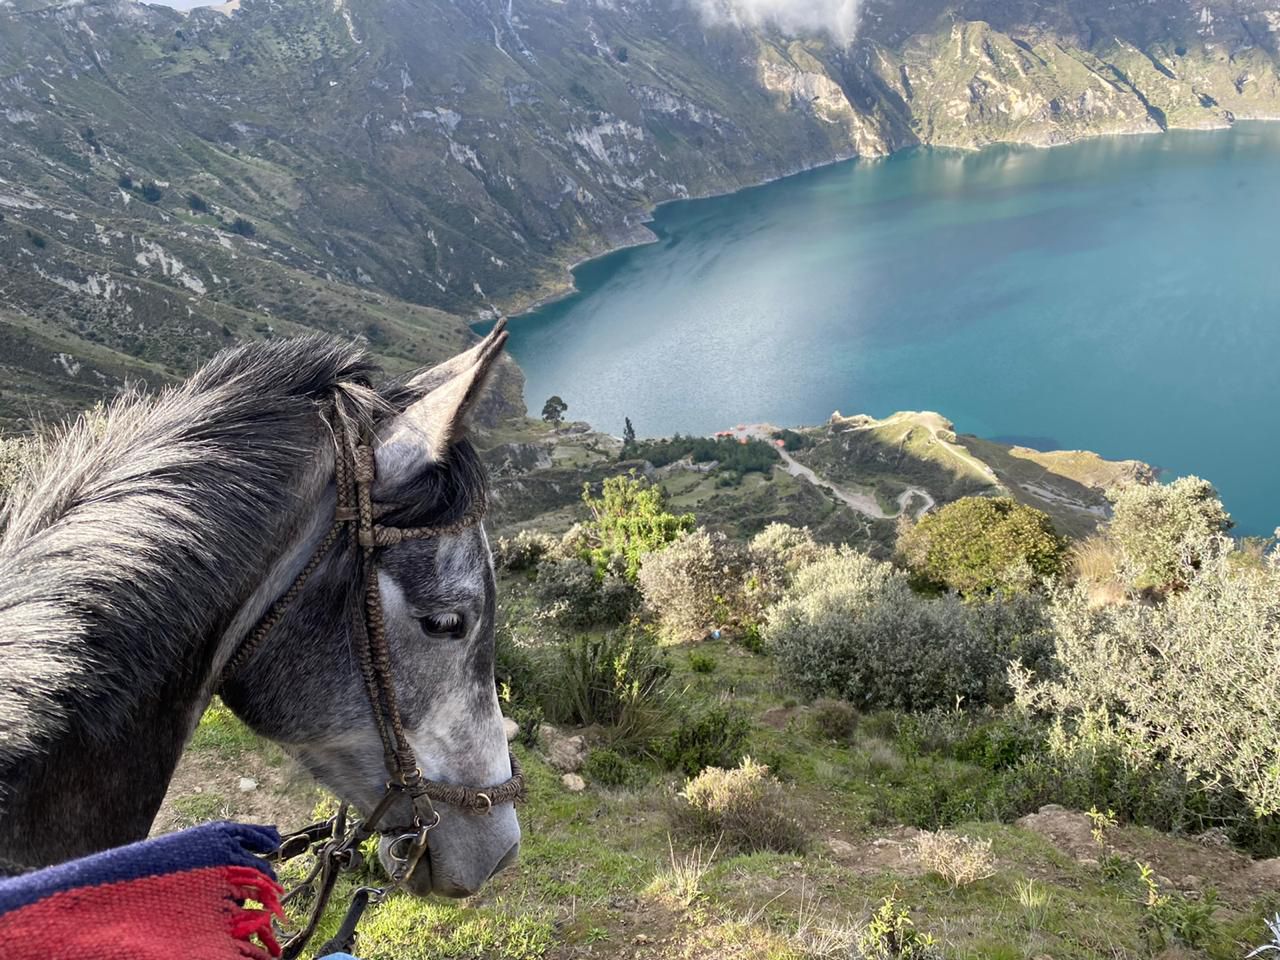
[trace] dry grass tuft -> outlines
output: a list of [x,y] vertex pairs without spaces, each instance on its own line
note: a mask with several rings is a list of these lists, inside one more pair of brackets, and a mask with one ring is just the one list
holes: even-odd
[[1073,580],[1087,588],[1092,606],[1109,606],[1123,602],[1126,598],[1126,589],[1123,568],[1123,558],[1119,548],[1112,540],[1102,534],[1096,534],[1074,544],[1071,549],[1071,568]]
[[923,866],[942,877],[955,889],[993,876],[995,872],[994,858],[991,851],[991,841],[972,838],[941,830],[935,833],[921,832],[914,840],[917,857]]
[[679,796],[685,802],[676,809],[676,819],[698,832],[722,838],[725,843],[739,850],[750,851],[803,852],[809,840],[803,827],[786,813],[791,804],[787,789],[769,773],[769,768],[747,757],[737,768],[727,770],[710,766],[688,781]]
[[670,836],[668,836],[669,858],[669,867],[655,875],[646,892],[673,906],[687,911],[702,899],[702,882],[712,865],[719,847],[719,842],[707,853],[701,843],[690,852],[677,854]]

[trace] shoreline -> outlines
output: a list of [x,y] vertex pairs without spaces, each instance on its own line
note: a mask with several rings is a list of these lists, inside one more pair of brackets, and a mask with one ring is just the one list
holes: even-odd
[[578,258],[563,265],[564,284],[522,306],[511,310],[501,309],[495,314],[477,318],[467,323],[470,329],[495,322],[498,315],[516,320],[582,292],[576,283],[575,272],[582,266],[627,250],[648,245],[661,239],[648,226],[655,221],[660,210],[671,204],[709,200],[764,187],[782,180],[846,163],[883,162],[915,150],[952,151],[969,155],[996,148],[1017,148],[1039,150],[1052,150],[1089,141],[1121,137],[1164,136],[1175,132],[1212,134],[1232,130],[1240,123],[1280,123],[1280,114],[1263,116],[1237,116],[1227,124],[1207,126],[1173,126],[1155,130],[1122,130],[1081,136],[1053,143],[1034,142],[1025,140],[999,140],[974,146],[916,143],[899,147],[885,154],[867,156],[852,154],[797,167],[789,171],[754,182],[684,197],[673,197],[656,203],[634,224],[645,236],[610,247],[602,252]]

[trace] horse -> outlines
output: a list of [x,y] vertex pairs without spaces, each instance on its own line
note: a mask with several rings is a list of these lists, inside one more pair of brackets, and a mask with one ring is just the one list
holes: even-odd
[[[507,339],[501,322],[475,347],[413,377],[374,388],[377,369],[363,347],[321,335],[254,343],[223,350],[183,383],[151,396],[137,391],[112,402],[103,418],[82,418],[51,439],[38,440],[0,512],[0,862],[8,873],[50,865],[146,837],[185,745],[215,693],[255,732],[278,743],[338,797],[365,812],[380,806],[385,823],[413,823],[427,843],[403,887],[417,895],[469,896],[517,857],[522,834],[513,804],[491,802],[483,786],[515,782],[494,681],[495,573],[481,518],[488,493],[487,476],[466,431]],[[378,531],[419,531],[373,543],[372,524],[347,538],[331,532],[356,523],[341,475],[361,448],[368,456],[363,505],[377,517]],[[391,742],[363,652],[367,587],[382,649],[379,671],[399,739]],[[429,790],[441,803],[432,824],[417,816]],[[388,831],[379,852],[388,868],[398,860]],[[365,446],[344,446],[344,438],[365,438]]]

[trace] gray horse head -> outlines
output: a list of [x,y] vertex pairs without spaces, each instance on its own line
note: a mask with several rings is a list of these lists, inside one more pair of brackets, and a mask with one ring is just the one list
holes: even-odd
[[[335,513],[334,436],[319,410],[338,392],[376,434],[376,497],[387,525],[447,527],[483,507],[487,479],[465,429],[499,357],[505,335],[500,326],[479,346],[409,381],[377,392],[367,385],[372,369],[361,351],[325,338],[246,346],[220,355],[179,389],[116,404],[102,426],[73,428],[29,467],[5,506],[0,542],[0,857],[35,867],[145,836],[186,741],[218,684],[227,703],[256,731],[279,742],[334,792],[367,812],[378,801],[390,776],[353,647],[352,621],[359,599],[356,549],[340,537],[253,654],[226,679],[222,672],[256,622],[292,584],[324,538]],[[483,529],[476,523],[446,535],[382,548],[374,560],[384,606],[390,668],[402,718],[421,769],[429,779],[481,788],[506,781],[511,772],[493,676],[495,574]],[[437,804],[441,819],[410,889],[456,896],[470,894],[517,855],[520,833],[513,808],[499,806],[486,816]],[[408,802],[388,820],[407,823]]]
[[[375,560],[398,703],[418,765],[428,780],[483,787],[502,783],[512,774],[494,681],[495,577],[488,543],[481,525],[465,525],[458,532],[383,548]],[[388,779],[381,744],[353,651],[354,552],[349,545],[331,552],[311,576],[257,654],[223,687],[224,701],[258,732],[285,745],[320,781],[367,812],[381,799]],[[505,340],[501,330],[472,350],[408,383],[409,393],[426,392],[378,427],[374,499],[385,511],[383,522],[393,526],[449,526],[481,507],[487,495],[485,475],[472,448],[464,441],[465,424]],[[410,889],[453,896],[468,896],[517,856],[520,832],[514,808],[507,804],[481,814],[441,806],[441,823],[431,832],[427,858],[411,876]],[[406,799],[389,821],[404,824],[409,816]],[[331,508],[333,491],[327,491],[320,521]]]

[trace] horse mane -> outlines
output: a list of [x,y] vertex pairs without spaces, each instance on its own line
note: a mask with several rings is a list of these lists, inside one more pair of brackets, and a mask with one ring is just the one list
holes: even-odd
[[390,404],[368,385],[375,368],[361,347],[331,338],[314,337],[250,344],[222,352],[186,382],[149,397],[132,391],[109,405],[102,416],[80,418],[50,438],[33,441],[35,452],[14,483],[0,522],[0,771],[65,729],[71,704],[87,711],[86,730],[115,730],[141,691],[157,689],[179,664],[190,664],[192,639],[219,635],[262,574],[281,553],[299,519],[299,487],[313,468],[321,427],[316,405],[340,390],[347,397],[346,409],[373,422],[390,412]]

